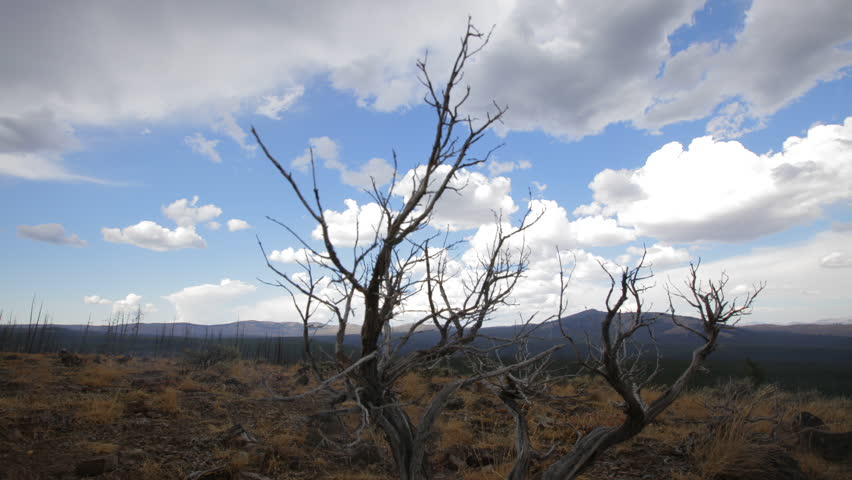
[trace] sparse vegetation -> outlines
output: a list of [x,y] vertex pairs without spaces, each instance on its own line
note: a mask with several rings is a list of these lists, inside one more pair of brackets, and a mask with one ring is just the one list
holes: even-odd
[[[398,478],[376,431],[366,432],[364,446],[348,452],[324,448],[317,428],[334,436],[334,423],[305,421],[304,413],[315,411],[314,402],[272,403],[234,392],[226,383],[236,367],[249,390],[265,388],[264,381],[279,391],[300,391],[317,386],[314,378],[308,386],[297,385],[298,369],[236,360],[230,369],[186,370],[179,359],[136,360],[113,366],[112,384],[94,387],[81,382],[79,372],[63,367],[55,356],[20,354],[14,359],[0,358],[0,468],[10,480],[72,475],[76,466],[87,459],[115,456],[117,467],[97,478],[112,479],[186,478],[192,473],[223,467],[229,476],[249,471],[270,479],[344,479],[357,478],[387,480]],[[795,415],[804,410],[822,418],[829,432],[852,431],[852,398],[828,397],[812,392],[793,393],[768,386],[752,387],[742,382],[687,391],[644,432],[606,453],[580,479],[601,479],[720,480],[726,478],[784,478],[795,465],[807,479],[845,480],[852,471],[850,461],[830,461],[798,444],[792,428]],[[437,436],[430,452],[437,478],[504,479],[514,464],[512,419],[500,412],[501,404],[491,391],[471,384],[459,392],[460,403],[450,405],[436,426]],[[612,390],[594,377],[576,377],[555,384],[551,401],[531,406],[528,412],[532,445],[545,452],[554,442],[561,445],[556,454],[571,448],[578,432],[585,432],[599,425],[615,425],[625,417]],[[450,377],[426,377],[413,373],[400,380],[401,399],[418,409],[441,384],[454,380]],[[17,383],[14,379],[27,378],[31,373],[39,377],[40,383]],[[664,392],[652,386],[645,393],[652,398]],[[92,365],[94,356],[84,355],[85,369]],[[358,421],[355,414],[346,421]],[[192,383],[193,389],[179,388]]]

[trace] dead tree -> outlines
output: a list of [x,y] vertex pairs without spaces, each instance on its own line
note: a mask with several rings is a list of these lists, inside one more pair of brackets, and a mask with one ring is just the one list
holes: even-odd
[[[337,323],[335,358],[337,372],[307,394],[317,393],[334,384],[342,384],[356,407],[331,410],[334,414],[359,413],[362,422],[353,435],[355,443],[368,425],[380,429],[393,455],[400,480],[426,479],[432,477],[427,456],[436,421],[450,397],[462,386],[510,372],[552,354],[553,348],[518,364],[505,365],[445,384],[432,398],[416,423],[406,412],[393,386],[399,378],[415,369],[437,364],[441,359],[474,351],[481,353],[513,344],[519,338],[493,339],[489,347],[477,342],[482,327],[502,305],[509,303],[510,293],[527,268],[528,252],[523,245],[523,232],[536,220],[526,215],[517,226],[503,229],[500,218],[493,243],[479,258],[477,263],[463,273],[449,271],[449,259],[455,245],[426,230],[437,203],[445,194],[461,188],[455,181],[461,171],[486,162],[494,149],[475,157],[472,150],[491,126],[500,120],[507,108],[494,104],[494,110],[479,120],[462,112],[471,88],[459,89],[465,65],[490,39],[469,23],[450,74],[442,88],[434,85],[423,60],[417,63],[426,92],[425,101],[437,115],[433,140],[425,162],[413,169],[402,185],[396,170],[389,187],[381,189],[374,184],[370,194],[383,213],[379,226],[355,225],[357,239],[351,251],[344,251],[332,237],[311,161],[314,181],[310,192],[302,188],[291,173],[270,153],[255,130],[251,130],[260,146],[321,232],[322,248],[314,248],[287,225],[277,222],[296,237],[308,253],[304,262],[323,274],[322,289],[313,280],[303,281],[266,262],[277,275],[277,284],[310,299]],[[344,337],[355,316],[360,323],[360,348],[353,354],[344,349]],[[425,326],[437,333],[434,343],[421,348],[411,342]],[[411,322],[404,331],[393,331],[391,322],[403,319]],[[316,312],[308,305],[300,313],[305,326]],[[425,300],[426,306],[415,310],[408,306],[415,296]]]
[[[635,333],[646,330],[653,341],[653,324],[660,316],[644,312],[643,294],[649,287],[645,282],[651,278],[650,270],[644,267],[644,256],[637,267],[623,270],[617,279],[607,271],[611,284],[606,300],[607,311],[601,323],[599,345],[588,345],[588,355],[579,362],[583,367],[595,375],[602,377],[623,400],[622,407],[625,417],[621,425],[609,427],[597,427],[579,439],[573,449],[548,467],[542,475],[542,480],[573,479],[591,465],[599,455],[611,447],[633,438],[670,406],[684,391],[690,380],[717,346],[720,333],[736,324],[741,317],[750,313],[753,302],[765,285],[756,285],[744,298],[731,300],[725,298],[728,278],[724,273],[718,281],[701,281],[698,277],[698,265],[691,264],[684,291],[674,286],[669,288],[669,317],[673,324],[697,336],[702,343],[692,352],[692,360],[671,386],[657,399],[649,403],[642,397],[642,390],[655,376],[659,367],[659,349],[656,363],[651,369],[642,361],[641,348],[634,339]],[[681,299],[694,309],[699,317],[697,322],[691,322],[676,315],[673,298]]]

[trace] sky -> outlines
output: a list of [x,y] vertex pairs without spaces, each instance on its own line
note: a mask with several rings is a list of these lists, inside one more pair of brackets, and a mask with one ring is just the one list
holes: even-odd
[[461,241],[451,255],[460,273],[493,234],[495,210],[509,223],[529,208],[542,217],[525,235],[531,264],[504,317],[553,314],[559,291],[557,248],[573,262],[567,312],[603,307],[607,284],[601,265],[634,265],[645,247],[656,286],[647,296],[648,309],[665,310],[665,285],[683,281],[690,263],[700,260],[702,277],[729,276],[729,297],[766,282],[748,322],[791,323],[852,317],[852,13],[846,0],[644,0],[367,2],[223,1],[0,1],[0,249],[3,253],[0,300],[4,320],[26,321],[33,298],[59,323],[103,322],[113,313],[142,310],[146,321],[214,324],[243,320],[296,321],[291,299],[283,290],[264,283],[275,280],[258,245],[259,238],[274,266],[295,273],[300,243],[267,216],[287,225],[315,246],[314,225],[249,133],[253,125],[270,150],[302,184],[309,185],[308,154],[313,148],[317,178],[333,237],[342,248],[354,246],[353,226],[376,223],[376,206],[364,190],[373,181],[387,187],[395,151],[401,178],[427,157],[434,132],[434,113],[424,102],[415,61],[426,57],[429,74],[438,82],[447,74],[469,15],[480,30],[494,29],[489,43],[467,68],[463,82],[471,88],[466,113],[480,117],[495,103],[509,107],[504,119],[477,146],[479,155],[501,144],[488,162],[453,180],[466,187],[441,201],[429,227]]

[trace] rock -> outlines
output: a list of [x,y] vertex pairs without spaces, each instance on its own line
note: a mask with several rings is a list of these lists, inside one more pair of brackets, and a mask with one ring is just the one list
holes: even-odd
[[755,478],[764,478],[776,480],[809,480],[809,478],[801,469],[800,465],[791,455],[781,448],[777,448],[766,455],[765,460],[760,467],[761,473],[759,477],[755,477],[755,471],[749,469],[745,469],[741,471],[737,470],[738,466],[734,465],[732,469],[714,476],[712,480],[752,480]]
[[807,428],[822,428],[826,425],[823,420],[817,416],[807,411],[803,411],[796,415],[793,421],[793,427],[797,432]]
[[497,405],[494,400],[489,397],[478,397],[476,401],[474,401],[473,406],[474,409],[480,411],[486,411],[496,409]]
[[445,405],[445,409],[450,411],[459,410],[463,409],[465,407],[465,403],[463,399],[459,397],[454,397],[449,400]]
[[452,453],[447,453],[444,461],[447,465],[449,469],[455,471],[459,471],[467,468],[467,463],[456,455]]
[[128,462],[137,463],[144,461],[146,456],[146,452],[144,450],[136,448],[138,449],[132,449],[126,450],[121,452],[121,459]]
[[848,432],[830,432],[816,428],[806,428],[799,433],[799,444],[819,454],[825,459],[830,461],[839,462],[849,457],[852,452],[852,431]]
[[61,349],[58,354],[59,359],[62,364],[67,367],[73,367],[82,365],[83,361],[78,355],[69,353],[66,349]]
[[228,389],[228,390],[241,395],[248,393],[249,389],[249,386],[235,378],[228,378],[223,383]]
[[96,476],[116,469],[118,465],[118,460],[116,455],[105,455],[107,456],[96,457],[85,460],[77,464],[75,468],[75,472],[77,475],[87,477]]

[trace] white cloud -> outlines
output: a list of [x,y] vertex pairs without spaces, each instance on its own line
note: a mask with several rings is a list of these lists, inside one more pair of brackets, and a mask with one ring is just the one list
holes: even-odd
[[528,169],[532,167],[532,163],[527,160],[521,160],[517,162],[511,161],[501,162],[497,159],[493,159],[488,162],[488,171],[491,176],[495,176],[514,171],[516,169]]
[[852,19],[843,0],[825,0],[784,4],[770,0],[756,0],[748,11],[742,32],[738,33],[733,44],[720,46],[713,43],[694,44],[667,60],[664,73],[657,83],[658,101],[637,123],[643,127],[656,128],[677,121],[700,119],[712,113],[715,107],[732,98],[738,98],[738,106],[722,110],[708,125],[709,132],[723,125],[733,125],[735,135],[742,121],[759,126],[762,119],[774,113],[821,82],[838,78],[842,69],[852,64],[852,51],[841,46],[852,41],[852,31],[847,27]]
[[[218,132],[223,133],[232,139],[244,150],[251,153],[255,151],[257,146],[253,144],[247,143],[248,135],[237,123],[232,113],[229,112],[224,114],[220,120],[213,125],[214,130]],[[212,144],[211,150],[215,148],[216,144]],[[205,152],[198,152],[206,154],[210,157],[210,154]]]
[[84,303],[87,304],[108,305],[113,303],[111,300],[101,297],[97,295],[91,296],[84,296]]
[[278,322],[287,321],[292,321],[299,318],[298,313],[289,294],[262,300],[250,305],[242,305],[235,308],[234,311],[241,319],[263,321],[274,321]]
[[263,103],[257,107],[255,114],[262,115],[274,120],[280,120],[280,113],[287,110],[304,94],[304,87],[300,85],[289,89],[282,96],[268,95],[262,97]]
[[627,256],[623,263],[628,263],[635,258],[637,262],[645,253],[645,265],[652,267],[656,270],[666,269],[687,262],[691,259],[691,255],[688,250],[676,248],[669,245],[658,243],[646,248],[634,246],[628,247],[627,252]]
[[187,287],[163,297],[175,306],[178,321],[190,322],[201,324],[208,324],[219,323],[236,320],[236,316],[228,306],[230,302],[244,295],[254,292],[257,287],[238,280],[224,279],[218,284],[205,284]]
[[304,248],[295,249],[289,246],[288,248],[280,250],[273,250],[268,256],[268,260],[283,263],[293,263],[300,262],[305,263],[306,259],[309,260],[315,258],[311,251]]
[[598,132],[611,122],[630,121],[652,130],[676,121],[707,117],[721,104],[737,97],[754,117],[765,117],[851,64],[852,52],[838,47],[852,40],[845,0],[785,3],[769,0],[753,1],[743,29],[730,45],[711,42],[695,45],[672,56],[668,37],[681,27],[692,24],[694,12],[705,4],[702,0],[659,0],[624,3],[616,9],[598,1],[550,2],[487,1],[423,3],[410,0],[372,8],[344,2],[321,5],[301,14],[288,2],[242,5],[189,1],[174,5],[71,5],[56,1],[46,9],[27,3],[0,20],[0,46],[9,66],[0,77],[0,110],[16,117],[32,110],[48,109],[75,125],[113,125],[122,121],[158,121],[169,118],[196,118],[216,111],[221,104],[247,105],[274,119],[302,91],[299,86],[316,77],[329,78],[334,89],[353,93],[362,105],[385,112],[418,103],[422,92],[415,76],[414,59],[427,49],[435,72],[444,72],[469,14],[481,26],[497,25],[492,42],[465,76],[475,88],[469,105],[485,108],[493,99],[513,106],[505,128],[525,130],[542,129],[553,134],[575,137]]
[[[821,263],[827,252],[843,252],[852,242],[852,232],[835,232],[827,231],[815,235],[807,240],[790,245],[756,248],[745,254],[702,263],[700,269],[702,278],[718,279],[723,271],[731,278],[731,294],[742,293],[747,290],[741,285],[751,288],[762,281],[767,283],[766,289],[758,298],[755,311],[748,321],[769,323],[810,322],[818,319],[849,316],[849,303],[848,286],[852,281],[852,268],[825,268]],[[669,278],[678,283],[687,278],[687,268],[670,269],[658,278]],[[667,305],[663,292],[657,292],[655,297],[650,297],[658,305]]]
[[620,225],[637,228],[641,234],[668,241],[689,241],[710,240],[733,241],[745,240],[784,230],[794,225],[821,217],[824,207],[852,199],[852,116],[841,125],[820,125],[812,127],[805,138],[791,137],[785,141],[781,153],[757,155],[735,141],[723,142],[707,137],[694,139],[686,150],[677,142],[669,143],[648,157],[644,166],[635,170],[605,170],[598,174],[590,185],[597,204],[579,207],[574,213],[589,213],[599,208],[606,214],[616,214]]
[[341,170],[341,178],[342,182],[348,185],[358,187],[365,189],[372,189],[373,181],[378,188],[389,182],[393,176],[394,171],[394,167],[382,158],[372,158],[364,164],[360,166],[358,170],[350,170],[344,166]]
[[101,229],[103,239],[108,242],[115,243],[125,243],[160,252],[188,248],[206,248],[206,243],[202,237],[197,234],[194,226],[185,227],[179,226],[171,230],[152,221],[142,221],[134,225],[123,228],[109,228],[105,227]]
[[[539,258],[552,258],[557,250],[619,245],[633,240],[638,236],[634,230],[621,226],[613,219],[600,216],[587,216],[571,221],[566,210],[553,200],[535,199],[529,203],[530,214],[529,218],[537,221],[525,231],[524,240],[527,246]],[[492,224],[480,226],[471,243],[475,246],[479,245],[483,246],[488,245],[492,238],[496,227]]]
[[308,139],[310,147],[300,156],[294,159],[291,163],[292,167],[301,171],[306,172],[310,166],[312,148],[315,161],[319,160],[324,162],[326,168],[331,168],[338,169],[343,166],[339,163],[338,156],[338,147],[334,140],[326,136]]
[[852,256],[844,252],[836,251],[824,256],[820,260],[820,266],[827,268],[852,268]]
[[[377,234],[383,233],[384,223],[381,207],[373,202],[360,206],[357,201],[347,198],[344,202],[346,209],[340,212],[327,209],[324,213],[330,236],[334,246],[347,247],[372,243]],[[318,225],[312,232],[312,237],[316,239],[322,239],[322,230]]]
[[88,182],[104,184],[108,182],[100,179],[72,173],[64,167],[58,155],[47,153],[0,153],[0,175],[12,176],[29,180],[45,181]]
[[[481,173],[461,170],[449,182],[449,188],[437,202],[430,224],[438,229],[448,228],[452,231],[471,229],[487,223],[493,223],[496,214],[505,216],[512,215],[518,208],[511,196],[511,182],[509,178],[500,176],[489,179]],[[425,167],[421,166],[414,170],[409,170],[399,181],[394,193],[407,199],[425,172]],[[435,187],[445,179],[450,170],[450,166],[444,165],[437,169],[431,180]],[[432,196],[427,195],[423,201],[427,203]]]
[[95,305],[113,305],[112,310],[113,313],[133,314],[140,310],[143,313],[156,313],[158,310],[154,304],[150,303],[141,304],[141,300],[143,297],[134,293],[130,293],[123,299],[114,301],[96,295],[90,296],[84,296],[84,303]]
[[218,230],[221,228],[221,224],[219,222],[215,221],[211,221],[207,223],[207,227],[212,230]]
[[382,158],[373,158],[363,164],[354,171],[340,160],[339,145],[328,136],[309,138],[310,148],[306,149],[302,155],[294,159],[291,163],[292,167],[301,171],[306,172],[310,166],[312,149],[315,163],[320,163],[326,168],[339,171],[341,180],[344,184],[365,189],[371,189],[374,181],[378,187],[385,185],[393,177],[394,167]]
[[230,232],[232,232],[249,229],[251,228],[251,225],[247,222],[243,220],[239,219],[229,219],[227,222],[227,227]]
[[19,225],[17,228],[17,235],[24,238],[60,245],[68,245],[76,247],[83,247],[87,245],[87,242],[81,239],[75,234],[65,235],[65,230],[63,225],[56,223],[33,225]]
[[203,155],[215,163],[221,163],[222,159],[215,147],[219,144],[219,140],[205,138],[200,132],[196,132],[193,136],[188,136],[184,138],[184,142],[196,153]]
[[196,195],[190,200],[185,198],[177,200],[165,207],[161,208],[163,215],[175,222],[178,226],[185,227],[190,227],[205,222],[209,221],[221,215],[222,211],[217,205],[210,204],[197,207],[196,206],[200,198]]

